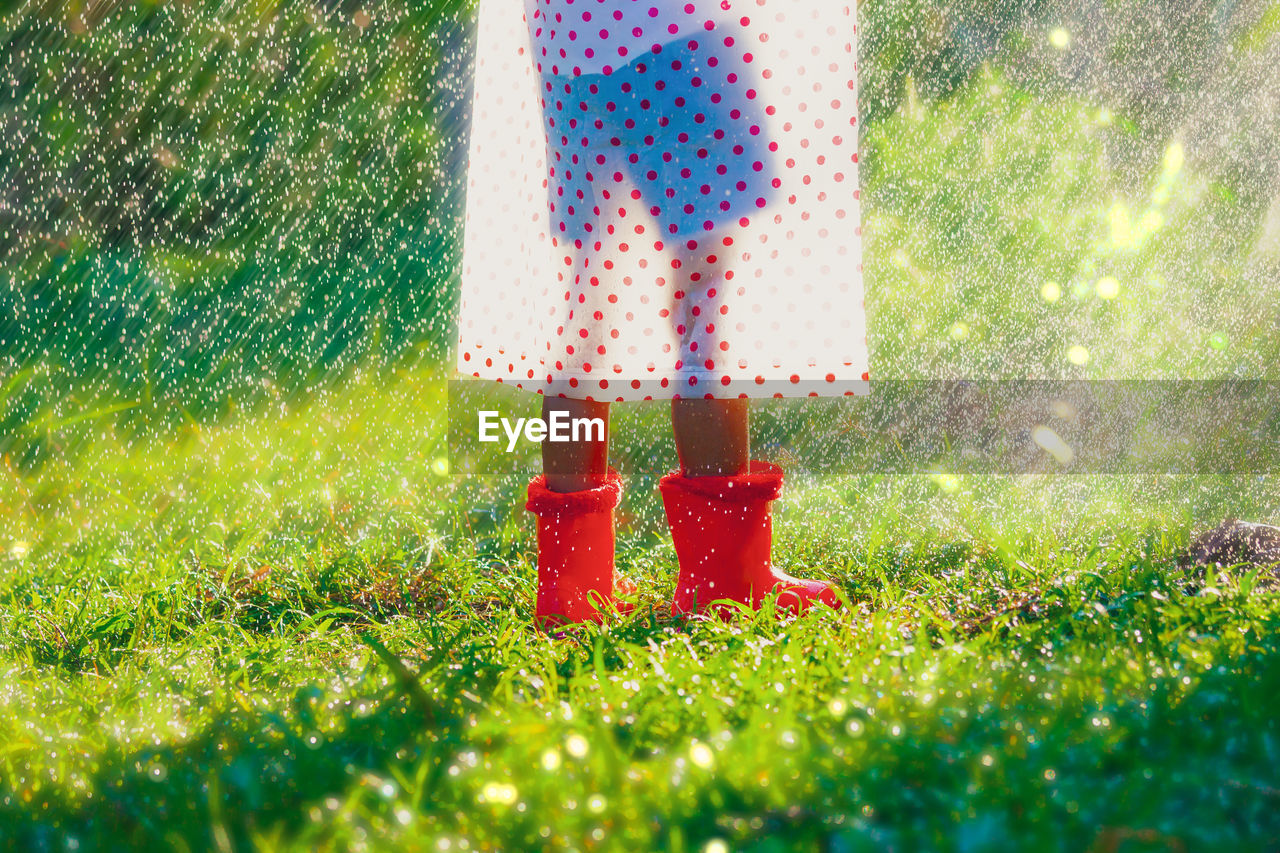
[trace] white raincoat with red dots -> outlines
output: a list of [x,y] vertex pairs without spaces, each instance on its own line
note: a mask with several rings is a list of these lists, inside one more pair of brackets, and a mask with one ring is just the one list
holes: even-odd
[[868,371],[860,256],[855,9],[853,3],[805,0],[481,0],[468,179],[457,362],[460,372],[548,394],[606,401],[684,397],[840,396],[867,392]]

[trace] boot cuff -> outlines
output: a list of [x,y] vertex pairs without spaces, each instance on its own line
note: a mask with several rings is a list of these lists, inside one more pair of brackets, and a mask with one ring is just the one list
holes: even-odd
[[779,498],[782,488],[783,470],[779,465],[752,459],[748,473],[736,476],[714,476],[686,477],[677,472],[666,475],[659,482],[659,488],[664,493],[680,491],[713,500],[735,503],[764,500],[769,501]]
[[548,515],[575,516],[613,510],[619,504],[622,491],[621,476],[610,467],[605,483],[595,488],[569,493],[553,492],[546,487],[545,475],[540,475],[529,482],[526,509],[539,516]]

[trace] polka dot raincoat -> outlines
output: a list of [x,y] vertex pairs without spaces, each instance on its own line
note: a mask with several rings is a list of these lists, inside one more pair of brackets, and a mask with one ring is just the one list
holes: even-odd
[[457,364],[460,372],[548,394],[606,401],[685,397],[840,396],[868,391],[867,356],[860,256],[855,9],[853,3],[809,0],[481,0],[470,144]]

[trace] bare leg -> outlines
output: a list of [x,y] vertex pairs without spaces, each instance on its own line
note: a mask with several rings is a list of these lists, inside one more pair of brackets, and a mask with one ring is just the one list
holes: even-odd
[[[721,253],[728,250],[731,239],[722,234],[702,236],[699,241],[678,247],[673,273],[684,296],[672,305],[681,339],[681,358],[687,368],[711,367],[713,361],[721,355],[719,343],[722,339],[720,324],[726,320],[723,310],[729,285],[722,272],[723,259]],[[673,429],[682,473],[686,476],[732,476],[747,473],[749,465],[748,402],[743,399],[690,399],[673,400],[672,413]]]
[[837,608],[842,602],[830,582],[797,578],[778,570],[772,562],[770,504],[782,487],[782,470],[774,464],[755,468],[752,479],[707,480],[713,477],[734,477],[749,473],[748,409],[746,399],[673,401],[673,423],[681,466],[680,476],[664,477],[662,495],[680,569],[672,608],[675,615],[705,612],[710,607],[723,614],[733,612],[713,602],[727,598],[758,609],[769,593],[776,593],[779,609],[798,613],[817,603]]
[[698,399],[673,399],[672,412],[673,429],[682,473],[686,476],[732,476],[747,473],[750,453],[748,423],[748,401],[741,399],[718,400]]
[[553,412],[560,411],[566,412],[570,418],[598,418],[605,422],[604,441],[553,442],[543,441],[541,447],[543,467],[548,489],[554,492],[567,493],[598,487],[606,482],[608,470],[608,436],[610,407],[608,403],[550,397],[543,397],[543,418],[549,420]]

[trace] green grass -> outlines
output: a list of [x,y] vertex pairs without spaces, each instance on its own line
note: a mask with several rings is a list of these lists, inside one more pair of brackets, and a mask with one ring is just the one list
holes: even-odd
[[442,387],[417,373],[363,375],[311,402],[140,442],[97,436],[93,454],[56,455],[36,474],[8,470],[1,493],[8,526],[0,600],[0,841],[26,848],[313,846],[475,849],[704,849],[877,848],[1030,849],[1265,849],[1280,839],[1275,807],[1279,742],[1272,702],[1280,685],[1280,601],[1251,575],[1197,584],[1175,561],[1192,528],[1229,512],[1274,519],[1275,477],[1250,482],[1104,477],[830,477],[794,483],[779,506],[777,561],[785,568],[836,579],[851,607],[791,621],[765,613],[726,622],[674,622],[664,616],[675,574],[650,476],[636,471],[622,513],[619,566],[640,581],[639,611],[602,628],[549,637],[531,628],[534,579],[531,523],[520,508],[520,477],[464,481],[440,474]]

